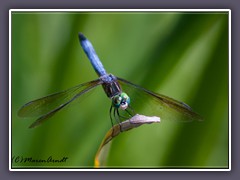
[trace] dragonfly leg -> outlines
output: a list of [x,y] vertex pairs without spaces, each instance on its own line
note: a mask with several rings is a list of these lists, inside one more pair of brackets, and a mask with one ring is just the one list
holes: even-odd
[[126,111],[130,117],[134,116],[130,113],[132,112],[129,112],[126,108],[125,112]]
[[117,108],[114,108],[114,117],[117,123],[120,124],[119,116],[119,112],[118,112]]
[[113,123],[112,114],[112,109],[113,107],[111,105],[109,112],[110,117],[111,121],[112,129],[114,125]]
[[122,132],[122,128],[120,122],[120,117],[121,117],[119,113],[118,108],[114,108],[114,116],[116,120],[120,127],[120,132]]
[[119,109],[115,110],[117,111],[117,114],[120,120],[120,118],[124,119],[128,119],[128,117],[121,115],[120,116]]
[[115,119],[116,119],[115,114],[115,107],[114,110],[112,105],[110,108],[110,111],[109,112],[112,126],[112,137],[114,137],[114,125],[112,115],[113,114]]
[[[126,111],[132,118],[134,113],[135,114],[136,114],[134,110],[131,106],[128,106],[130,111],[129,112],[126,108]],[[131,124],[131,121],[130,122]]]
[[[134,115],[135,113],[136,115],[136,113],[133,108],[129,105],[128,106],[128,107]],[[128,112],[132,117],[133,115],[132,114]],[[127,109],[126,108],[126,110],[127,110]]]
[[115,121],[119,124],[120,128],[120,132],[122,132],[122,129],[119,118],[121,117],[119,113],[117,108],[115,108],[112,106],[111,105],[109,112],[110,117],[113,131],[112,132],[112,138],[114,135],[114,127],[113,129],[114,125],[112,115],[114,116]]

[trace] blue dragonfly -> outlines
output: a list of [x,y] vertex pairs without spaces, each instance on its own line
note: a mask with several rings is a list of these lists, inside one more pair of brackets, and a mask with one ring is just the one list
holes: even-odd
[[[64,91],[58,92],[36,100],[31,101],[21,107],[18,113],[18,117],[37,117],[39,118],[28,127],[30,128],[34,128],[50,118],[62,109],[69,105],[72,102],[91,90],[101,85],[107,96],[107,97],[111,99],[111,104],[109,113],[112,125],[113,127],[113,118],[118,123],[125,119],[133,117],[137,112],[145,115],[156,116],[160,117],[163,120],[172,120],[183,121],[202,120],[201,116],[196,113],[186,104],[163,95],[155,93],[121,78],[115,76],[106,72],[90,41],[81,33],[79,33],[79,41],[85,53],[86,54],[99,78],[95,80],[81,84]],[[141,113],[144,109],[145,113]]]

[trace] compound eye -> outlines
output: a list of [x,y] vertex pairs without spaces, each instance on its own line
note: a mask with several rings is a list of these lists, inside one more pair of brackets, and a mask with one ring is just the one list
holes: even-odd
[[128,95],[126,93],[122,92],[121,94],[117,95],[112,98],[112,106],[116,108],[121,108],[123,110],[127,109],[130,103],[130,99]]
[[121,97],[124,99],[121,101],[128,103],[126,104],[130,104],[130,98],[127,94],[123,92],[122,94],[121,92]]
[[122,98],[122,97],[118,95],[114,97],[113,96],[112,102],[113,106],[117,108],[119,108],[121,104]]

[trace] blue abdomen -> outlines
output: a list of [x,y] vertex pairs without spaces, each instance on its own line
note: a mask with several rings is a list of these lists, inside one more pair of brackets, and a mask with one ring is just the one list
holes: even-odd
[[83,49],[91,63],[95,71],[98,75],[98,76],[102,76],[107,74],[106,71],[103,66],[94,49],[90,41],[81,33],[79,33],[79,37],[80,43]]

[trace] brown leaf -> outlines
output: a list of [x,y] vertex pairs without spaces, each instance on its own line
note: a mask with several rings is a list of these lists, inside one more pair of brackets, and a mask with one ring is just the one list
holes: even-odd
[[108,154],[109,146],[110,148],[110,143],[109,143],[111,140],[122,132],[127,131],[140,126],[144,124],[159,123],[161,118],[154,116],[151,117],[137,114],[136,115],[129,119],[113,126],[106,134],[96,154],[94,164],[95,168],[99,168],[99,167],[104,165]]

